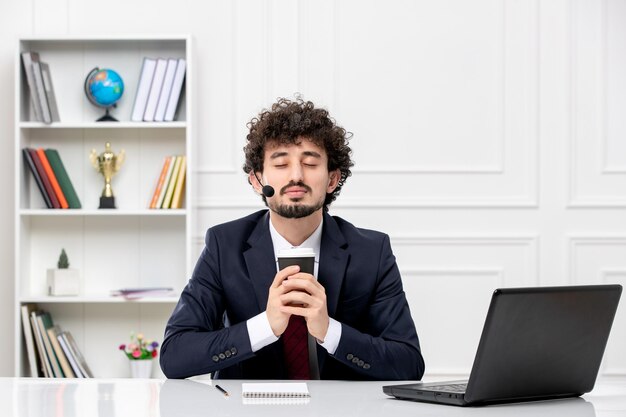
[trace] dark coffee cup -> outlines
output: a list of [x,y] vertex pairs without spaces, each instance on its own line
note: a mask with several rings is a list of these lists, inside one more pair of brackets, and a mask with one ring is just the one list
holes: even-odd
[[289,266],[296,265],[300,266],[300,272],[304,272],[312,275],[314,274],[315,252],[310,248],[292,248],[294,249],[281,250],[277,257],[278,259],[279,271]]

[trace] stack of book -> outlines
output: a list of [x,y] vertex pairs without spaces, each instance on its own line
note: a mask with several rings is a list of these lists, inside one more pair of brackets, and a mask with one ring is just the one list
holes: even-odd
[[146,297],[171,297],[176,296],[172,287],[140,287],[138,288],[124,288],[116,290],[111,290],[111,295],[117,297],[122,297],[127,300],[135,300],[140,299]]
[[150,201],[149,208],[154,209],[165,209],[182,208],[186,178],[186,156],[182,155],[172,155],[165,158]]
[[146,57],[143,62],[131,118],[132,121],[162,122],[174,121],[186,73],[186,60],[182,58],[177,59],[153,58]]
[[26,345],[31,377],[93,378],[93,375],[75,341],[70,332],[62,330],[58,325],[54,325],[52,318],[49,313],[39,310],[36,304],[23,304],[21,308],[22,324]]
[[70,179],[67,173],[57,150],[53,149],[41,149],[23,148],[22,151],[25,162],[30,169],[47,207],[65,209],[69,208],[76,209],[81,208],[81,204]]
[[53,87],[50,71],[48,64],[40,60],[39,53],[31,51],[21,53],[24,72],[30,93],[31,103],[36,120],[47,124],[60,121],[60,118]]

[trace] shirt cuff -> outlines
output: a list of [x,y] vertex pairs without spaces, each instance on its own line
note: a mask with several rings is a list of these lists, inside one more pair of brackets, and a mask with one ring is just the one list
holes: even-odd
[[318,342],[322,347],[326,349],[329,354],[333,355],[337,348],[341,337],[342,329],[341,323],[332,318],[329,318],[329,325],[325,339],[323,343],[319,341]]
[[266,312],[263,312],[249,319],[246,322],[252,351],[255,352],[272,343],[273,343],[279,339],[275,336],[272,330],[267,317]]

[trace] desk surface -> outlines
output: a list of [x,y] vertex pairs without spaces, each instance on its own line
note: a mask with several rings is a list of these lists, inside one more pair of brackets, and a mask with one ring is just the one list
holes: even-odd
[[463,408],[395,400],[383,394],[380,382],[308,381],[311,399],[306,404],[244,404],[241,395],[241,381],[229,380],[218,383],[231,394],[228,399],[211,385],[211,381],[164,380],[97,379],[81,380],[10,378],[0,378],[0,403],[2,407],[1,415],[20,417],[72,417],[76,416],[105,417],[152,417],[235,416],[246,415],[279,417],[284,416],[356,416],[360,417],[409,416],[522,416],[581,417],[626,416],[626,379],[608,379],[597,382],[595,390],[581,398],[519,404],[501,405],[478,408]]

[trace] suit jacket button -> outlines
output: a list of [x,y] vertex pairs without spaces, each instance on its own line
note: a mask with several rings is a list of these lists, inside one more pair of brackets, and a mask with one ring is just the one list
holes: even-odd
[[214,362],[218,362],[219,361],[219,357],[216,355],[215,354],[212,358],[212,359]]
[[352,358],[352,363],[357,364],[359,360],[359,358],[355,356],[355,357]]
[[219,356],[219,359],[224,360],[226,357],[224,353],[221,353],[217,356]]
[[226,350],[224,353],[227,358],[231,357],[232,353],[231,354],[230,350]]
[[354,356],[353,354],[349,353],[348,355],[347,353],[346,359],[348,360],[352,360]]
[[364,363],[363,368],[363,369],[368,370],[366,369],[370,369],[370,364],[368,363]]
[[357,364],[359,367],[363,367],[364,366],[364,362],[363,360],[359,360]]
[[237,353],[237,349],[234,347],[230,349],[230,351],[232,355],[236,355]]

